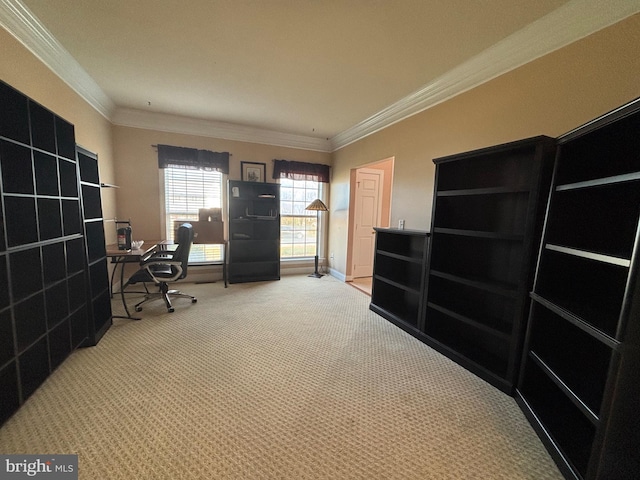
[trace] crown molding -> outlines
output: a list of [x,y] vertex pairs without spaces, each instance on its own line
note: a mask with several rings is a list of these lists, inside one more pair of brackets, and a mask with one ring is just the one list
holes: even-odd
[[572,0],[563,6],[518,31],[431,82],[412,94],[389,106],[352,127],[330,138],[332,152],[339,149],[445,101],[532,61],[622,20],[640,11],[640,0]]
[[0,25],[12,35],[96,110],[109,120],[116,106],[113,102],[81,66],[24,4],[18,0],[0,0]]
[[325,152],[331,152],[331,146],[329,140],[250,127],[222,122],[180,116],[155,112],[148,112],[135,109],[118,108],[113,116],[112,122],[116,125],[174,133],[193,135],[260,144]]
[[114,103],[82,67],[20,0],[0,0],[0,24],[105,118],[118,125],[205,136],[246,142],[326,152],[335,151],[491,80],[518,67],[598,31],[640,11],[640,0],[573,0],[451,70],[415,92],[328,140],[225,123],[129,109],[117,109]]

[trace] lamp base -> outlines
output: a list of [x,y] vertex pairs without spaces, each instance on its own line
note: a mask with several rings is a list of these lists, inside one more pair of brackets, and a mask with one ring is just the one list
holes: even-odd
[[314,273],[308,275],[309,277],[320,278],[325,275],[319,273],[318,268],[319,260],[317,254],[315,257],[315,269]]

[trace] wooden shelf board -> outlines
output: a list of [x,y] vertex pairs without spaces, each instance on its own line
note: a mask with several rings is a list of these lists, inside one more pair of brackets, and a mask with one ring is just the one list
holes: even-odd
[[452,274],[431,269],[430,274],[455,282],[474,287],[483,290],[509,297],[517,298],[518,294],[516,287],[508,284],[503,284],[496,282],[487,281],[471,278],[467,278]]
[[522,234],[518,234],[499,232],[485,231],[473,230],[459,229],[439,227],[435,227],[433,231],[436,233],[440,233],[452,235],[467,236],[472,237],[516,241],[523,241],[524,237]]
[[569,399],[596,428],[600,421],[598,415],[591,410],[570,388],[535,352],[529,350],[529,356],[541,369],[550,379]]
[[591,180],[583,181],[560,185],[556,186],[556,191],[561,191],[581,189],[608,185],[625,182],[640,180],[640,172],[631,172],[633,173],[624,174],[601,178]]
[[569,311],[557,305],[553,302],[534,292],[529,295],[533,300],[545,307],[591,336],[597,339],[609,347],[615,350],[620,347],[620,342],[596,328],[581,318]]
[[374,279],[381,281],[387,284],[408,292],[417,296],[418,296],[422,293],[418,290],[409,286],[399,282],[388,278],[378,274],[374,274]]
[[500,187],[493,187],[481,188],[446,190],[439,191],[435,194],[440,197],[453,196],[485,195],[519,193],[525,193],[529,192],[529,189],[524,187],[506,187],[502,186]]
[[551,244],[546,244],[544,248],[557,252],[575,256],[587,259],[629,268],[631,264],[630,259],[621,258],[578,249]]
[[424,258],[420,257],[413,257],[402,254],[395,253],[377,249],[376,254],[384,255],[385,256],[396,259],[412,263],[422,264]]
[[496,337],[503,341],[507,342],[511,340],[511,336],[509,334],[489,326],[478,321],[457,313],[453,311],[432,302],[428,302],[427,306],[470,326]]

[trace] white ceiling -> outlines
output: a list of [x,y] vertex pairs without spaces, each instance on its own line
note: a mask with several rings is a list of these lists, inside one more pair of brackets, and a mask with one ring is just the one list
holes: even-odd
[[0,0],[0,22],[109,119],[116,123],[179,130],[250,140],[330,151],[619,20],[640,10],[639,0],[190,0]]

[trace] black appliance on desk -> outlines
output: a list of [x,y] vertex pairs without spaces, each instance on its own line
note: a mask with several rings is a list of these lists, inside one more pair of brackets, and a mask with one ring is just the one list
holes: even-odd
[[115,222],[117,233],[117,244],[119,250],[131,250],[132,246],[132,231],[131,224],[130,220],[122,221],[118,221],[116,218]]

